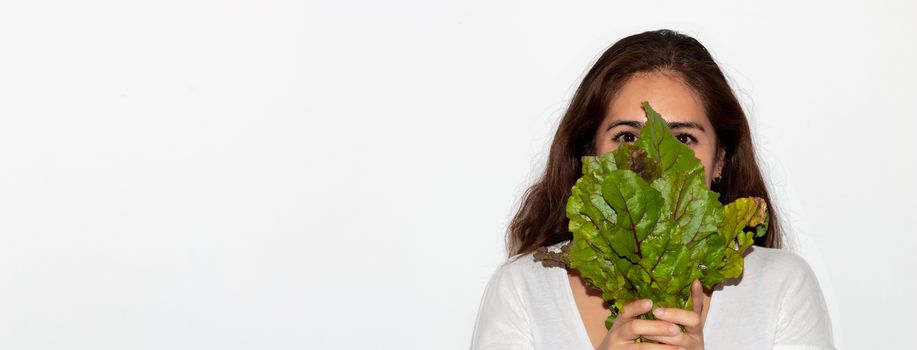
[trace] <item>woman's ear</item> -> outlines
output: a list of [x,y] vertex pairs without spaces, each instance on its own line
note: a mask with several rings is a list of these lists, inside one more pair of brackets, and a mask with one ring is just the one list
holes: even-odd
[[588,144],[584,146],[584,154],[588,156],[595,156],[596,154],[595,138],[593,138]]
[[714,163],[714,169],[713,178],[717,178],[721,177],[725,161],[725,153],[726,155],[725,149],[717,147],[717,154],[716,159]]

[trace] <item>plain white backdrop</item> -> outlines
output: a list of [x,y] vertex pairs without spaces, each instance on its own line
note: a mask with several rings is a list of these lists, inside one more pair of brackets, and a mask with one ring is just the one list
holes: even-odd
[[914,212],[917,140],[915,6],[912,2],[669,1],[641,2],[455,1],[175,1],[58,1],[0,2],[0,349],[466,349],[485,282],[505,256],[504,231],[522,193],[544,166],[548,143],[576,85],[597,56],[619,38],[647,30],[670,28],[694,36],[712,52],[730,79],[750,117],[756,143],[795,249],[815,268],[831,308],[838,345],[846,349],[917,349],[913,332],[917,290]]

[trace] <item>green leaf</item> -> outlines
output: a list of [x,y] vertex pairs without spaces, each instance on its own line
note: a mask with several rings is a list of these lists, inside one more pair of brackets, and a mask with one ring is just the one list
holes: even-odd
[[609,173],[602,187],[602,194],[605,200],[617,215],[617,221],[610,230],[608,236],[612,246],[619,255],[626,257],[633,262],[637,262],[644,257],[641,251],[641,243],[652,231],[659,217],[662,200],[661,195],[635,173],[628,170],[616,170]]
[[599,291],[610,307],[611,315],[605,323],[609,328],[620,310],[627,302],[647,297],[660,305],[689,309],[692,304],[690,285],[698,278],[705,287],[711,288],[726,279],[740,276],[743,269],[743,252],[754,243],[754,238],[766,234],[769,221],[766,202],[759,198],[742,198],[725,206],[719,201],[720,195],[706,187],[704,168],[691,149],[680,142],[672,135],[664,119],[645,102],[641,104],[648,118],[635,144],[622,144],[615,150],[604,155],[582,157],[582,175],[573,186],[565,208],[572,239],[561,253],[538,252],[536,256],[547,264],[556,262],[578,271],[588,284]]
[[618,169],[613,152],[598,156],[585,156],[581,158],[582,164],[582,170],[583,174],[597,179],[601,182],[605,174]]
[[703,167],[690,148],[679,141],[672,135],[667,123],[647,102],[640,103],[647,114],[647,120],[636,143],[648,154],[662,175],[674,172],[680,172],[688,174],[695,173],[703,173]]
[[751,232],[745,233],[744,230],[747,227],[763,226],[768,221],[767,210],[767,204],[763,199],[755,197],[749,197],[745,198],[740,198],[733,202],[725,206],[725,218],[719,226],[719,230],[725,237],[727,241],[731,241],[736,237],[738,240],[740,251],[744,250],[753,243],[753,235]]

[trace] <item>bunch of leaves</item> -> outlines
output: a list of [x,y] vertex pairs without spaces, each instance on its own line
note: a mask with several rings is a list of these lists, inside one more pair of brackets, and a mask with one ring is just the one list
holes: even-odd
[[[706,185],[704,168],[691,149],[673,136],[666,122],[647,102],[641,102],[647,120],[634,144],[622,144],[615,150],[600,156],[582,156],[582,174],[573,187],[565,209],[573,239],[558,252],[541,249],[535,253],[537,258],[554,266],[560,265],[577,270],[590,287],[600,290],[612,313],[605,323],[609,329],[623,306],[636,299],[651,299],[656,306],[692,309],[691,285],[696,278],[707,288],[712,288],[726,279],[739,277],[743,270],[743,253],[753,244],[754,238],[765,235],[769,219],[766,202],[758,197],[745,197],[725,205],[719,201],[719,193],[710,190]],[[652,319],[652,313],[647,313],[640,318]]]

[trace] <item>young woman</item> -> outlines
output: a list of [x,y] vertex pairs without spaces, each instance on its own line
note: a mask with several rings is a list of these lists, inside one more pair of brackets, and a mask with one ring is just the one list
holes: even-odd
[[[706,48],[693,38],[667,29],[636,34],[618,41],[601,56],[583,79],[560,123],[552,143],[545,173],[526,193],[508,231],[509,259],[495,272],[486,286],[474,329],[471,349],[603,349],[834,349],[831,324],[818,282],[808,264],[795,254],[781,249],[781,230],[756,159],[745,114],[725,78]],[[622,143],[633,143],[645,120],[640,101],[647,101],[663,116],[678,139],[693,149],[705,168],[707,187],[719,193],[724,204],[745,196],[761,197],[769,203],[771,219],[768,231],[746,254],[743,276],[720,285],[714,290],[703,290],[698,281],[693,286],[694,310],[653,307],[651,300],[637,300],[625,306],[609,331],[603,324],[611,312],[596,290],[587,287],[576,271],[544,266],[533,259],[533,252],[542,246],[554,250],[571,239],[564,208],[571,188],[581,173],[580,156],[609,153]],[[640,320],[639,315],[652,311],[657,320]],[[635,339],[642,336],[660,343],[634,343]]]

